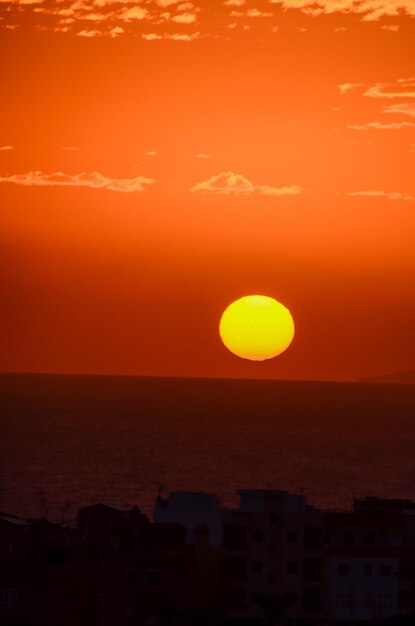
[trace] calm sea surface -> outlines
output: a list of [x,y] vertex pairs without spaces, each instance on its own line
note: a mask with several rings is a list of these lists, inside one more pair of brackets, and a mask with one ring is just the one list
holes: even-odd
[[45,511],[51,518],[60,519],[63,507],[65,518],[73,517],[80,506],[99,501],[136,504],[149,515],[160,485],[169,490],[199,490],[216,492],[224,504],[234,504],[234,490],[239,487],[278,488],[305,493],[312,503],[331,508],[349,507],[353,496],[372,495],[415,498],[415,386],[370,384],[100,377],[0,375],[0,462],[1,510],[22,516],[37,515]]

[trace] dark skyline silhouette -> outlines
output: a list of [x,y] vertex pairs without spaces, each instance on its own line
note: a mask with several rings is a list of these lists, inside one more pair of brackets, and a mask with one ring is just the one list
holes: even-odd
[[0,624],[10,626],[121,626],[241,626],[290,626],[294,623],[304,626],[383,624],[412,624],[415,618],[415,502],[410,500],[367,498],[355,499],[351,510],[341,512],[321,510],[309,505],[305,497],[279,490],[240,489],[238,506],[222,507],[213,493],[175,492],[156,496],[152,522],[138,508],[106,503],[90,504],[80,509],[75,522],[69,526],[48,521],[45,517],[25,519],[0,512]]

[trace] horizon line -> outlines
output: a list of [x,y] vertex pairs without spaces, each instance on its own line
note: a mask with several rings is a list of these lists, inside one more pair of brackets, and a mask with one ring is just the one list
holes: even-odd
[[31,376],[48,377],[95,378],[162,379],[187,380],[235,381],[241,381],[287,383],[309,383],[332,384],[345,384],[402,385],[411,385],[415,383],[409,382],[405,382],[381,380],[392,375],[398,375],[404,372],[399,372],[392,374],[383,374],[352,379],[319,379],[271,378],[261,378],[249,377],[227,376],[218,377],[214,376],[204,376],[153,374],[101,373],[65,372],[56,372],[8,371],[0,371],[0,376]]

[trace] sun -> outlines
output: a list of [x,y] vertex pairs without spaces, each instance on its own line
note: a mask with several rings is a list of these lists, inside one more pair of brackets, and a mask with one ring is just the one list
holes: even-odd
[[257,361],[261,361],[273,358],[286,350],[293,340],[295,331],[294,322],[290,311],[283,305],[271,297],[260,295],[247,295],[233,302],[227,307],[222,315],[219,326],[219,333],[223,343],[232,353],[242,358]]

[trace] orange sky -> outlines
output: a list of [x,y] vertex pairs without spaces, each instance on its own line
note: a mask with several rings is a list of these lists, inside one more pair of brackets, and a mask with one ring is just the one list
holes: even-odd
[[[410,369],[415,367],[415,199],[415,0],[235,0],[208,2],[77,0],[0,0],[0,23],[2,94],[0,102],[0,153],[1,371],[13,371],[327,379],[345,379]],[[284,355],[263,363],[244,361],[227,352],[218,338],[218,322],[223,309],[233,300],[250,292],[275,296],[292,311],[297,331],[293,344]]]

